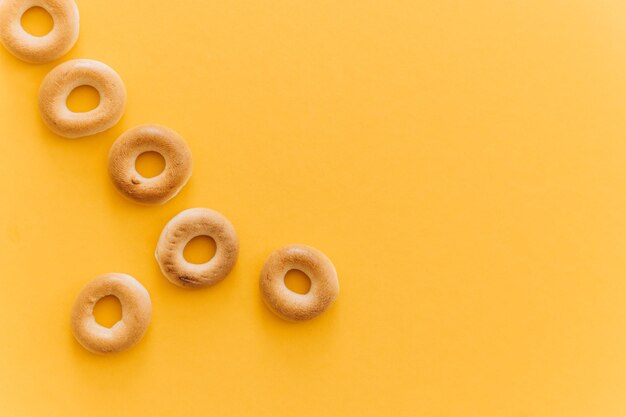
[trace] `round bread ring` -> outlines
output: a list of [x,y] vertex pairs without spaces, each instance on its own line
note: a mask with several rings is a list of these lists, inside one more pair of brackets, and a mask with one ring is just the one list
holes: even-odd
[[[74,304],[71,319],[72,330],[75,337],[82,346],[93,353],[104,354],[126,350],[139,341],[145,333],[151,320],[152,309],[150,297],[146,289],[135,279],[129,275],[118,273],[107,273],[94,279],[85,286],[79,294]],[[94,307],[99,300],[110,295],[117,297],[122,307],[122,319],[110,328],[104,327],[97,323],[93,314]]]
[[[39,93],[39,107],[44,123],[56,134],[70,138],[84,137],[102,132],[114,126],[121,118],[125,110],[126,94],[124,83],[118,74],[111,68],[105,64],[98,61],[86,59],[77,59],[68,61],[59,65],[49,72],[42,82]],[[67,107],[66,101],[71,92],[76,88],[84,85],[91,86],[97,90],[100,97],[99,105],[94,109],[86,112],[78,113],[70,111]]]
[[[124,196],[133,201],[145,204],[163,204],[175,196],[189,180],[192,170],[192,157],[190,149],[181,136],[171,129],[156,125],[143,125],[131,129],[122,134],[113,144],[109,153],[109,173],[114,185]],[[157,152],[165,159],[165,168],[159,175],[147,179],[137,172],[135,163],[138,156],[149,151]]]
[[[79,13],[76,3],[72,0],[4,0],[0,5],[0,42],[16,57],[26,62],[40,64],[55,60],[66,54],[76,43],[79,33]],[[32,35],[25,31],[21,24],[21,18],[26,11],[34,7],[41,7],[51,16],[54,22],[54,26],[48,34],[40,37]]]
[[[229,274],[237,260],[239,251],[239,241],[235,229],[228,219],[221,214],[213,210],[205,208],[191,208],[183,211],[170,220],[161,233],[156,250],[155,255],[164,276],[173,283],[182,287],[198,288],[213,285],[221,281]],[[211,237],[216,242],[216,251],[214,257],[204,264],[193,264],[184,259],[183,251],[188,242],[195,237],[205,235]]]
[[[338,296],[339,288],[336,270],[329,258],[317,249],[304,245],[289,245],[273,252],[267,260],[262,270],[260,278],[260,288],[263,299],[268,308],[281,318],[292,321],[302,321],[316,317],[328,308]],[[311,282],[310,290],[305,294],[301,294],[291,291],[285,284],[284,280],[286,273],[293,269],[300,270],[308,276]]]

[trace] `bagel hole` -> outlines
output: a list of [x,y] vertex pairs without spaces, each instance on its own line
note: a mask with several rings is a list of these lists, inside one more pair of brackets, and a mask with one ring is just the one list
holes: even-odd
[[310,291],[311,285],[311,281],[309,277],[303,272],[297,269],[293,269],[288,271],[285,275],[284,280],[285,286],[290,290],[296,293],[301,294],[306,294]]
[[100,96],[98,91],[93,86],[83,85],[72,90],[67,98],[66,103],[67,108],[72,112],[77,113],[84,113],[93,110],[98,107],[100,100]]
[[188,242],[184,249],[183,254],[186,261],[193,264],[203,264],[210,261],[214,256],[216,252],[216,243],[213,238],[203,235],[195,237]]
[[31,35],[38,37],[42,37],[48,34],[53,29],[54,23],[53,19],[49,13],[44,9],[40,7],[32,7],[23,14],[21,18],[21,25],[24,30]]
[[135,168],[138,173],[145,178],[149,178],[156,177],[164,171],[165,167],[165,160],[163,156],[157,152],[150,151],[142,153],[138,156],[135,162]]
[[122,318],[122,307],[118,298],[112,295],[109,295],[99,300],[94,307],[93,314],[97,323],[104,327],[111,328]]

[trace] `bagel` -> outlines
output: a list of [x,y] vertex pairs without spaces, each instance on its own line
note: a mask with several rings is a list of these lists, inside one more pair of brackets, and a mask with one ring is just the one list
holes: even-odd
[[[205,208],[191,208],[183,211],[169,221],[160,235],[155,254],[157,261],[164,276],[171,282],[179,286],[195,288],[213,285],[221,281],[229,274],[237,260],[239,251],[239,241],[235,229],[228,219],[218,212]],[[204,264],[193,264],[184,259],[183,251],[188,242],[195,237],[206,235],[210,237],[216,242],[216,251],[214,257]]]
[[[79,13],[76,3],[72,0],[5,0],[0,2],[0,41],[11,54],[26,62],[38,64],[50,62],[59,58],[67,53],[76,43],[79,33]],[[41,37],[32,35],[24,30],[21,24],[21,19],[25,12],[34,7],[42,8],[52,17],[54,25],[50,32]]]
[[[329,258],[317,249],[304,245],[288,245],[273,252],[267,260],[262,270],[259,284],[263,300],[270,310],[282,318],[291,321],[301,321],[314,318],[326,310],[337,298],[339,291],[339,287],[336,270]],[[285,284],[285,275],[292,269],[300,270],[308,276],[311,282],[310,290],[305,294],[300,294],[290,290]]]
[[[113,144],[109,153],[109,174],[116,189],[127,198],[138,203],[149,204],[163,204],[175,196],[189,180],[192,170],[192,158],[190,149],[180,135],[168,128],[156,125],[143,125],[131,129],[122,134]],[[150,151],[157,152],[165,159],[165,168],[159,175],[147,179],[137,172],[135,165],[137,159],[141,154]]]
[[[86,59],[74,59],[61,64],[50,71],[43,80],[39,93],[39,107],[44,122],[55,134],[69,138],[74,138],[92,135],[105,131],[117,124],[124,112],[126,100],[126,92],[124,84],[119,75],[111,68],[105,64],[98,61]],[[90,86],[98,91],[100,98],[98,106],[93,110],[79,113],[69,110],[66,103],[68,97],[75,88],[85,85]]]
[[[129,275],[118,273],[108,273],[95,278],[84,287],[76,299],[72,310],[71,321],[72,332],[77,341],[86,349],[96,354],[106,354],[126,350],[138,342],[143,336],[147,329],[150,322],[152,309],[150,297],[146,289],[135,279]],[[93,314],[94,307],[99,300],[112,294],[120,301],[122,308],[122,318],[110,328],[105,327],[97,323]]]

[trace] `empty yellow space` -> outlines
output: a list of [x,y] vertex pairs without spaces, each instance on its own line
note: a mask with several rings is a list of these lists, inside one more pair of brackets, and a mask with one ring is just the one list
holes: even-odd
[[40,7],[32,7],[23,14],[21,18],[21,24],[25,31],[32,35],[41,37],[49,33],[54,28],[54,21],[48,12],[44,9]]
[[288,271],[284,278],[285,284],[287,288],[299,294],[305,294],[309,292],[311,286],[311,282],[309,277],[305,273],[297,269],[293,269]]
[[135,162],[135,168],[139,174],[146,178],[151,178],[156,176],[162,173],[165,168],[165,160],[163,156],[157,152],[149,151],[150,152],[145,152],[139,155]]
[[105,327],[109,328],[116,324],[122,317],[122,308],[119,299],[114,296],[106,296],[98,301],[95,306],[93,313],[97,323]]
[[188,262],[196,264],[203,264],[212,259],[216,251],[216,244],[215,240],[208,236],[197,236],[190,240],[184,248],[183,256]]
[[100,96],[97,90],[93,87],[86,85],[80,86],[74,89],[69,95],[66,102],[67,107],[70,111],[78,113],[87,112],[96,108],[99,104],[100,100]]

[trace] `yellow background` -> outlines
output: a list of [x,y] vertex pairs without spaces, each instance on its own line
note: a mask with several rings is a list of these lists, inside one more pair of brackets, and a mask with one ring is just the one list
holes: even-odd
[[[99,59],[116,69],[126,83],[129,98],[125,116],[113,130],[90,138],[67,140],[51,134],[39,118],[36,95],[42,78],[57,62],[40,66],[25,64],[0,49],[0,334],[0,416],[303,416],[624,417],[626,410],[626,3],[621,0],[380,0],[80,1],[81,33],[76,47],[65,58]],[[142,207],[126,201],[111,186],[106,169],[108,148],[121,132],[140,123],[162,123],[180,132],[191,146],[195,165],[191,181],[174,200],[161,207]],[[196,205],[217,209],[233,221],[241,240],[241,256],[232,274],[216,287],[197,291],[180,290],[161,276],[153,254],[161,228],[177,212]],[[89,279],[108,271],[128,272],[143,283],[153,298],[153,320],[145,338],[129,352],[98,358],[81,348],[70,335],[69,316],[74,297]],[[322,317],[294,325],[277,319],[263,306],[257,286],[259,270],[271,251],[288,243],[306,243],[325,251],[338,270],[342,294]]]

